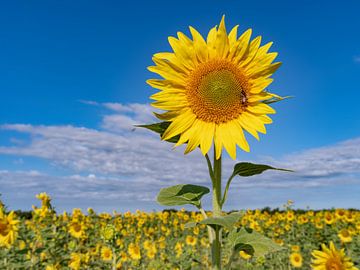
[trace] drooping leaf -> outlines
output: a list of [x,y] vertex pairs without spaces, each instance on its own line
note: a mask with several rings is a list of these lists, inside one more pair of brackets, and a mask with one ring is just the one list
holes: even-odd
[[199,222],[199,224],[203,224],[208,225],[214,227],[218,226],[227,228],[227,229],[231,230],[235,224],[241,217],[244,213],[242,212],[234,212],[230,214],[225,216],[215,217],[210,217]]
[[201,205],[200,200],[203,196],[211,191],[206,187],[194,185],[187,184],[185,185],[177,185],[165,188],[162,188],[158,194],[157,199],[158,203],[162,205],[170,206],[190,204],[194,205],[198,207]]
[[[161,137],[164,133],[170,124],[172,122],[166,121],[162,122],[156,123],[153,124],[141,125],[136,125],[136,127],[140,127],[148,129],[154,132],[159,134],[160,136]],[[177,143],[180,137],[179,135],[176,136],[171,138],[165,141],[167,141],[173,143]]]
[[260,174],[265,171],[270,169],[272,170],[276,170],[292,172],[292,170],[277,168],[272,167],[268,165],[260,164],[255,164],[247,162],[240,162],[242,163],[238,163],[234,166],[233,175],[239,175],[245,177],[251,176],[255,175]]
[[[237,251],[243,250],[247,253],[256,257],[260,257],[265,255],[271,253],[279,251],[283,248],[270,239],[259,233],[253,230],[247,230],[244,228],[242,228],[238,231],[234,229],[230,232],[227,238],[230,245]],[[249,247],[250,245],[253,249],[253,253]]]

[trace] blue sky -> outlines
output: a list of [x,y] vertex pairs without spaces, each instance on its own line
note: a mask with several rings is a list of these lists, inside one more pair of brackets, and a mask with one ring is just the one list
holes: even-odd
[[[131,132],[131,125],[152,120],[149,96],[154,91],[144,82],[153,75],[145,68],[151,64],[152,54],[170,49],[166,38],[180,30],[188,34],[188,26],[192,25],[205,35],[210,28],[219,23],[221,16],[225,14],[228,28],[240,24],[240,32],[252,27],[254,34],[263,36],[263,43],[273,41],[272,50],[279,52],[279,60],[284,63],[274,76],[275,81],[269,89],[281,95],[292,95],[296,98],[276,104],[277,113],[274,117],[274,122],[259,142],[249,139],[252,150],[250,154],[239,151],[238,159],[289,167],[298,170],[295,174],[269,174],[234,183],[229,208],[280,206],[288,199],[294,199],[297,207],[359,207],[360,175],[360,105],[360,42],[358,12],[360,5],[359,1],[347,1],[345,5],[335,1],[230,1],[181,1],[175,4],[165,1],[140,1],[136,2],[106,1],[10,1],[3,3],[0,13],[0,87],[2,95],[0,101],[0,192],[4,201],[11,208],[29,209],[36,201],[33,195],[46,190],[53,197],[56,208],[60,210],[91,206],[100,211],[116,209],[120,211],[140,209],[149,210],[161,208],[153,201],[157,190],[171,184],[188,182],[206,184],[203,160],[198,153],[183,157],[181,149],[173,151],[170,145],[159,142],[155,136],[144,131]],[[233,162],[225,159],[225,166],[229,172]]]

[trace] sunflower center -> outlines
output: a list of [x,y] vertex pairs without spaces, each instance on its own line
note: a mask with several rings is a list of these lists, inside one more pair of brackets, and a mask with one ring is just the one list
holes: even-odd
[[8,222],[0,222],[0,233],[2,236],[6,236],[8,234],[9,230],[7,223]]
[[73,226],[74,231],[76,232],[80,232],[81,230],[81,225],[78,223],[74,223]]
[[341,262],[339,262],[339,260],[335,258],[331,258],[331,260],[330,258],[326,264],[326,270],[341,270],[343,269],[342,265],[343,266]]
[[225,60],[212,60],[212,61],[200,64],[190,75],[187,87],[187,96],[191,109],[198,118],[206,122],[214,122],[218,124],[220,123],[227,122],[238,117],[244,110],[247,104],[247,97],[248,81],[240,69],[233,64]]

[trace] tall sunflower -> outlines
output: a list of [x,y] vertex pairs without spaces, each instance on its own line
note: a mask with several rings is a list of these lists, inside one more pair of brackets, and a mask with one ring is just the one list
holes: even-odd
[[164,79],[151,79],[146,82],[160,91],[151,96],[154,101],[151,106],[166,111],[156,117],[171,123],[162,135],[163,141],[179,136],[176,146],[187,143],[185,153],[192,152],[198,145],[204,155],[209,152],[214,141],[216,152],[216,158],[220,159],[223,146],[232,158],[236,159],[236,144],[245,151],[251,150],[244,135],[244,130],[259,139],[258,132],[266,134],[265,124],[273,123],[268,114],[274,114],[275,110],[266,104],[275,98],[280,101],[280,97],[265,90],[274,80],[269,77],[280,67],[280,62],[272,63],[277,56],[275,52],[269,53],[272,42],[260,46],[261,35],[251,40],[252,29],[248,29],[238,38],[236,25],[228,34],[223,16],[219,26],[210,29],[206,41],[196,29],[190,26],[191,38],[178,31],[178,38],[169,37],[169,42],[172,48],[173,52],[158,53],[153,56],[154,66],[149,66],[149,70],[159,75]]
[[350,258],[345,255],[345,249],[337,250],[332,241],[328,247],[322,243],[322,251],[316,250],[311,253],[314,258],[311,265],[313,270],[360,270],[356,267],[355,267]]

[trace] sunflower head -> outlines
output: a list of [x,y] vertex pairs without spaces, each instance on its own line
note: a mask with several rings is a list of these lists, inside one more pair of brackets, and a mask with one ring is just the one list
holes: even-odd
[[217,160],[221,155],[223,146],[232,158],[236,159],[236,145],[248,152],[250,148],[244,134],[245,130],[259,140],[259,133],[266,133],[265,124],[273,123],[268,115],[276,112],[267,104],[284,99],[265,90],[273,81],[270,77],[280,65],[280,62],[273,63],[278,53],[269,53],[271,42],[261,46],[261,37],[259,36],[251,40],[251,28],[238,37],[236,25],[228,34],[226,29],[224,15],[219,26],[211,29],[205,40],[196,29],[190,27],[191,39],[179,31],[177,37],[169,37],[169,42],[172,48],[172,52],[156,53],[153,58],[155,65],[148,68],[151,72],[161,75],[162,79],[151,79],[146,82],[160,91],[150,96],[154,101],[151,106],[166,111],[156,116],[167,123],[162,133],[162,140],[168,140],[173,139],[177,146],[186,143],[187,145],[185,153],[192,151],[199,146],[204,155],[208,152],[214,142]]
[[311,265],[313,270],[359,270],[353,263],[350,258],[345,255],[345,249],[337,250],[333,242],[330,242],[329,247],[322,243],[322,250],[316,250],[312,252],[313,260]]

